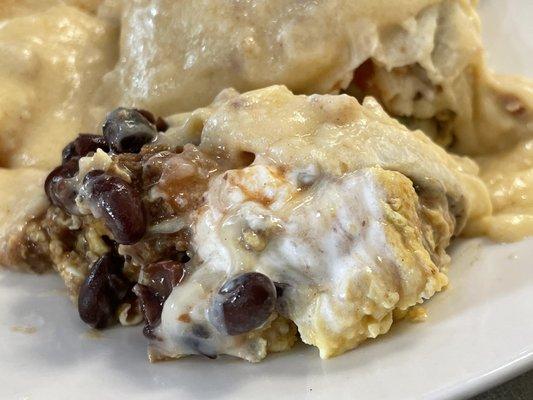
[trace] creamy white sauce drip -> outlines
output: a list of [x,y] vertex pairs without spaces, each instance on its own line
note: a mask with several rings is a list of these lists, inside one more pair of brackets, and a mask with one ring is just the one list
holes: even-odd
[[[350,173],[339,179],[317,174],[314,167],[282,173],[275,166],[255,165],[244,169],[229,171],[211,181],[206,204],[199,212],[193,225],[193,246],[199,260],[194,272],[182,282],[165,303],[160,326],[156,332],[164,341],[151,344],[165,354],[176,355],[203,353],[211,355],[228,354],[256,361],[265,356],[266,343],[261,334],[262,329],[234,337],[221,334],[210,323],[209,312],[212,297],[225,281],[243,272],[258,271],[287,287],[278,303],[278,311],[296,323],[304,341],[318,346],[323,357],[328,357],[365,339],[387,331],[392,321],[392,310],[397,307],[404,309],[430,296],[442,286],[440,273],[421,262],[413,261],[407,267],[403,264],[406,248],[393,240],[388,213],[393,212],[388,203],[392,201],[397,206],[413,199],[391,197],[388,178],[396,173],[372,168]],[[210,333],[209,339],[201,339],[193,333],[198,324]],[[435,255],[436,249],[426,249],[420,245],[416,251]],[[349,309],[353,307],[362,307],[362,313]],[[406,267],[410,273],[399,279]],[[251,237],[246,235],[250,230],[258,236]],[[301,176],[306,183],[302,187]],[[454,230],[451,225],[448,235]]]
[[471,224],[467,229],[467,235],[486,235],[498,241],[516,241],[533,234],[533,139],[519,144],[507,151],[488,156],[480,157],[477,160],[481,168],[480,175],[488,187],[493,207],[493,215],[485,217]]

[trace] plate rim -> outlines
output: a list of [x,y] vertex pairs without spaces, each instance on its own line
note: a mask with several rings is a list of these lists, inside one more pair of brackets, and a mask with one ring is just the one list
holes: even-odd
[[430,392],[424,398],[432,400],[466,399],[475,396],[498,386],[533,369],[533,346],[529,349],[524,351],[525,354],[513,358],[507,363],[499,367],[488,369],[484,372],[457,382],[447,387]]

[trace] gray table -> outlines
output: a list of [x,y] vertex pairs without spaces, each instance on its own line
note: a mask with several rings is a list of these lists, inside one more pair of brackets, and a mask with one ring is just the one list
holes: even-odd
[[479,395],[470,400],[533,400],[533,370],[532,370],[516,378],[497,387]]

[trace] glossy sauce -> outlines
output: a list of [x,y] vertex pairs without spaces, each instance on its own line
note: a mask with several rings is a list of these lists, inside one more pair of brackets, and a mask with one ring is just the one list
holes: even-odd
[[[471,124],[466,114],[460,139],[467,154],[488,153],[479,159],[482,177],[489,187],[495,215],[487,218],[485,201],[470,208],[481,211],[470,219],[466,234],[486,234],[498,240],[517,240],[533,233],[529,139],[533,137],[531,114],[533,95],[532,83],[525,79],[497,78],[484,68],[479,31],[479,22],[470,1],[442,2],[435,0],[402,0],[392,9],[385,0],[302,2],[294,0],[271,0],[265,8],[259,3],[227,3],[220,9],[205,0],[205,13],[197,14],[198,2],[176,2],[171,0],[124,2],[120,0],[9,0],[3,2],[0,11],[0,180],[9,181],[20,167],[21,178],[28,179],[31,171],[35,171],[31,195],[39,205],[27,218],[39,213],[47,206],[44,194],[39,189],[42,170],[49,170],[59,162],[61,148],[81,131],[100,133],[96,128],[106,112],[117,106],[145,105],[157,113],[168,115],[208,104],[221,89],[231,86],[244,91],[280,82],[299,93],[322,93],[337,92],[348,84],[355,68],[371,56],[389,69],[418,63],[432,72],[431,79],[449,89],[457,84],[455,74],[469,63],[467,79],[475,79],[476,116]],[[21,188],[1,186],[0,190],[6,209],[16,209],[17,224],[24,220],[20,215],[26,210],[13,199],[29,195]],[[289,122],[295,126],[312,123],[313,117],[294,114]],[[437,26],[441,17],[453,18],[457,23]],[[525,143],[503,155],[499,152],[520,141]],[[444,52],[434,38],[448,41]],[[315,52],[309,52],[308,37],[313,38]],[[273,22],[271,30],[260,29],[268,22]],[[202,119],[188,120],[191,128]],[[324,143],[317,141],[314,145],[317,152]],[[172,23],[180,17],[184,24]],[[11,227],[17,225],[8,221],[5,225]]]
[[497,241],[516,241],[533,234],[533,140],[521,142],[510,150],[491,155],[477,158],[480,168],[480,175],[488,187],[493,207],[493,215],[485,217],[472,223],[465,232],[469,235],[486,235]]

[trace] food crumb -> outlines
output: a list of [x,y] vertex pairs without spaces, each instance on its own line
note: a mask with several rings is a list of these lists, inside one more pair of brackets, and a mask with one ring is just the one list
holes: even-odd
[[11,331],[21,333],[28,334],[32,334],[36,332],[37,330],[37,328],[33,326],[12,326],[11,329]]
[[406,316],[406,320],[407,319],[411,322],[424,322],[427,320],[428,316],[427,312],[425,308],[421,306],[413,306],[408,312]]
[[187,314],[181,314],[177,319],[178,321],[186,323],[190,323],[191,321],[191,319],[189,315]]
[[104,336],[100,331],[93,329],[91,329],[83,334],[82,336],[85,338],[92,339],[100,339],[104,337]]

